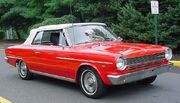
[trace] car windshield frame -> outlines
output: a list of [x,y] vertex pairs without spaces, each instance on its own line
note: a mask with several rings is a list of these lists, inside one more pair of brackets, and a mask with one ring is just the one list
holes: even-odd
[[[110,29],[105,25],[94,25],[90,24],[92,25],[74,25],[74,26],[72,25],[71,27],[65,28],[65,31],[68,35],[69,40],[70,40],[72,45],[76,45],[89,43],[96,42],[110,41],[114,41],[118,40],[118,39],[117,35],[112,32],[111,29]],[[85,41],[81,40],[79,39],[86,39]],[[79,40],[81,41],[78,41]]]

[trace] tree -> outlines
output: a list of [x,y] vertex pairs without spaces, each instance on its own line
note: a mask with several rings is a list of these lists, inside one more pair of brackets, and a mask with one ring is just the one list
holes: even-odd
[[[150,0],[146,1],[142,0],[131,1],[129,0],[129,3],[128,3],[124,6],[120,8],[117,14],[118,14],[118,18],[117,19],[118,23],[114,23],[112,26],[113,29],[115,29],[115,32],[125,38],[125,41],[132,42],[139,42],[150,43],[154,43],[153,26],[152,14],[150,14]],[[180,32],[179,30],[180,26],[180,2],[177,0],[169,1],[171,0],[163,0],[165,1],[160,1],[160,13],[158,17],[159,17],[159,27],[158,25],[159,31],[159,35],[158,37],[160,45],[164,45],[169,46],[172,48],[177,48],[178,44],[180,44],[180,36],[178,35]]]
[[47,19],[40,23],[33,25],[32,24],[31,30],[33,28],[37,28],[41,26],[49,25],[60,24],[68,23],[72,23],[77,21],[77,18],[72,15],[66,15],[64,16],[63,16],[59,18],[53,18]]
[[4,39],[5,35],[5,34],[1,29],[0,31],[0,40]]
[[[13,29],[16,33],[19,39],[26,38],[28,31],[31,27],[38,27],[44,25],[64,23],[70,23],[71,21],[76,22],[103,22],[107,24],[114,30],[116,34],[123,37],[125,41],[130,42],[154,43],[153,26],[152,14],[150,12],[150,0],[91,0],[0,0],[0,27],[3,27],[3,29],[8,29],[9,27],[13,27]],[[179,0],[164,0],[159,2],[160,9],[159,20],[159,43],[162,45],[166,45],[176,49],[180,41],[179,37],[180,15],[180,4]]]
[[179,30],[180,26],[180,4],[178,4],[175,8],[169,7],[168,6],[168,10],[165,13],[161,14],[160,13],[159,23],[160,21],[159,26],[159,31],[160,35],[159,40],[160,38],[160,43],[161,45],[165,45],[169,46],[173,48],[176,48],[180,43],[180,28]]
[[141,42],[152,43],[153,33],[153,27],[151,17],[150,15],[145,16],[134,8],[131,4],[126,4],[125,6],[118,11],[118,18],[117,23],[113,24],[112,26],[117,34],[123,38],[124,38],[125,41],[130,42]]
[[[2,15],[0,20],[1,26],[5,28],[9,28],[12,27],[16,32],[18,39],[21,39],[21,36],[19,30],[22,29],[26,29],[28,25],[30,25],[32,21],[32,19],[26,18],[24,15],[24,13],[28,11],[28,8],[27,8],[22,5],[24,5],[28,2],[24,2],[23,0],[23,2],[19,0],[15,0],[17,1],[9,2],[8,1],[8,5],[10,5],[8,9],[10,10],[7,11],[2,13],[1,15]],[[7,4],[6,3],[2,3],[2,1],[0,5],[3,5],[0,7],[6,7]]]

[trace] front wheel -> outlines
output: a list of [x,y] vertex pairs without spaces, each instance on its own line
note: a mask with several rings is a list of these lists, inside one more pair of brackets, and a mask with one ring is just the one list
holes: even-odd
[[86,68],[88,69],[85,69],[81,72],[80,77],[79,79],[82,92],[88,97],[91,98],[95,98],[93,99],[98,98],[99,98],[103,96],[105,94],[106,90],[106,85],[105,85],[96,71],[96,70],[90,68]]
[[18,73],[20,77],[24,80],[29,80],[33,78],[33,74],[29,72],[29,70],[25,62],[21,61],[18,63]]
[[139,84],[146,85],[148,85],[154,82],[157,77],[158,76],[152,76],[154,77],[150,77],[136,82]]

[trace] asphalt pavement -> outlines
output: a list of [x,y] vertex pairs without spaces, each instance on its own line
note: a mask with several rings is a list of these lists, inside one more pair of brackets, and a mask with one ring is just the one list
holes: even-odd
[[80,88],[76,85],[75,84],[59,80],[46,77],[42,76],[36,76],[35,79],[26,81],[27,80],[23,80],[18,76],[17,71],[17,69],[9,65],[3,60],[4,56],[4,51],[3,47],[0,46],[0,96],[1,96],[9,100],[13,103],[180,103],[180,69],[178,68],[174,69],[171,72],[160,75],[155,82],[151,85],[139,85],[135,83],[128,84],[120,86],[114,86],[109,88],[108,94],[104,97],[100,99],[91,99],[86,97],[81,93]]

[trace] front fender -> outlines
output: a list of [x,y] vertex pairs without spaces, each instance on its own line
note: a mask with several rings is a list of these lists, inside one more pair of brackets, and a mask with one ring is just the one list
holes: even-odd
[[91,67],[96,70],[99,75],[104,83],[107,85],[111,85],[111,83],[107,76],[108,75],[107,70],[108,69],[104,64],[100,64],[88,63],[81,63],[78,68],[76,72],[76,81],[78,79],[77,76],[78,78],[78,73],[80,69],[84,69],[80,67],[84,66],[88,66]]

